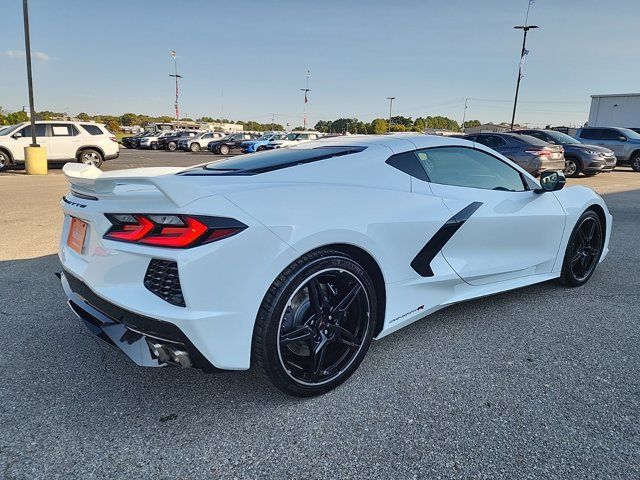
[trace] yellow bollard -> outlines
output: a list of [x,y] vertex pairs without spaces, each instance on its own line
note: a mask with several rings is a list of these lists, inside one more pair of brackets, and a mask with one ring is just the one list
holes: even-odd
[[24,148],[25,153],[26,175],[47,175],[47,156],[45,147],[37,147],[29,146]]

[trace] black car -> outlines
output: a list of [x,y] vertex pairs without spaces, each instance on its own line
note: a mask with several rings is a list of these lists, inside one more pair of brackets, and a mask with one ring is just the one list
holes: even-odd
[[592,176],[602,172],[610,172],[616,167],[616,158],[614,152],[610,149],[599,146],[588,144],[584,144],[569,135],[554,130],[532,129],[514,131],[514,133],[532,136],[551,144],[560,145],[564,148],[565,164],[564,172],[567,177],[577,177],[581,172],[587,176]]
[[209,142],[208,146],[208,150],[213,153],[218,154],[226,155],[235,150],[241,150],[241,145],[244,141],[257,139],[260,135],[249,133],[240,132],[242,133],[235,133],[227,136],[219,140]]
[[194,137],[200,132],[194,131],[189,131],[185,130],[172,135],[159,138],[157,142],[157,149],[166,149],[170,151],[176,151],[177,147],[178,141],[184,138]]
[[122,145],[126,148],[130,149],[132,148],[136,148],[135,144],[137,140],[139,146],[139,139],[144,135],[144,131],[140,133],[132,136],[127,137],[123,137],[121,140]]
[[508,158],[534,176],[538,176],[545,171],[558,171],[563,170],[565,163],[564,164],[563,148],[558,145],[552,145],[529,135],[519,135],[512,133],[481,133],[477,134],[467,135],[462,138],[484,145],[492,149]]

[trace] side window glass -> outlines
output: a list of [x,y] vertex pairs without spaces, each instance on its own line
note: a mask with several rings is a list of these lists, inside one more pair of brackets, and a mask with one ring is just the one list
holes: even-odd
[[52,132],[52,136],[54,137],[65,136],[72,136],[74,135],[74,131],[71,127],[73,126],[66,124],[52,124],[51,126]]
[[488,147],[493,149],[498,148],[505,145],[507,143],[503,139],[497,136],[490,135],[486,136],[479,136],[476,141]]
[[[46,137],[46,124],[36,124],[36,137]],[[23,138],[26,138],[31,137],[31,125],[28,125],[20,131],[22,135]]]
[[610,129],[602,129],[601,132],[601,139],[604,140],[619,140],[620,137],[624,135],[616,130]]
[[525,189],[520,173],[509,165],[487,153],[474,149],[462,147],[440,147],[421,150],[414,152],[431,182],[440,184],[492,190],[509,191],[524,191]]
[[587,139],[598,139],[600,138],[598,129],[582,129],[580,133],[580,138]]

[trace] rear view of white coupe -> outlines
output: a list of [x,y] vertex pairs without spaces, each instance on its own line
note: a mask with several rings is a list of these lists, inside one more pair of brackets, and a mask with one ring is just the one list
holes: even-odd
[[67,164],[63,171],[72,186],[61,202],[65,215],[59,255],[63,268],[60,276],[70,307],[95,335],[120,349],[138,365],[194,367],[206,371],[256,369],[283,391],[300,397],[325,393],[348,379],[363,361],[371,343],[447,305],[554,279],[571,288],[586,283],[607,254],[613,220],[602,198],[585,186],[564,187],[564,178],[560,172],[546,172],[537,180],[506,158],[484,146],[461,139],[421,135],[336,137],[187,168],[153,168],[104,173],[90,165]]

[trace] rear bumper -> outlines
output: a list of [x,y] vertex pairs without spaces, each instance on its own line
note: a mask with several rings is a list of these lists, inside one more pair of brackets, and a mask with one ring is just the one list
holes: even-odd
[[[208,373],[222,371],[211,364],[176,325],[144,316],[119,307],[97,295],[83,281],[64,270],[59,276],[71,309],[85,325],[89,331],[102,341],[120,350],[138,365],[148,367],[159,367],[169,365],[198,368]],[[152,352],[152,345],[160,345],[167,354],[164,361]],[[170,352],[182,352],[171,356]]]
[[119,150],[115,153],[110,155],[106,155],[105,158],[105,160],[109,160],[116,159],[119,157]]

